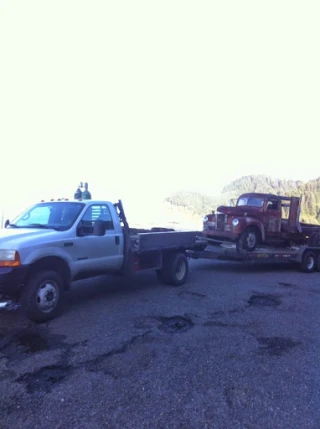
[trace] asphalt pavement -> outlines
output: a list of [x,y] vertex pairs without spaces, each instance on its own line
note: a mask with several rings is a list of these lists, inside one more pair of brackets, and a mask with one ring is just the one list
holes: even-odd
[[25,320],[19,311],[0,312],[0,429],[16,428],[31,429],[97,429],[219,428],[287,428],[320,428],[320,330],[320,273],[304,274],[292,266],[263,267],[216,261],[191,261],[189,279],[183,287],[163,286],[153,273],[141,273],[132,280],[104,277],[74,284],[68,296],[66,308],[60,317],[44,325],[35,325]]

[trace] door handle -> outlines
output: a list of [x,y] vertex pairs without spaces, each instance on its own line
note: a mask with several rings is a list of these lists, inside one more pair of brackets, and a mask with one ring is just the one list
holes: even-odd
[[120,244],[120,240],[119,236],[115,236],[115,241],[116,245],[119,245]]

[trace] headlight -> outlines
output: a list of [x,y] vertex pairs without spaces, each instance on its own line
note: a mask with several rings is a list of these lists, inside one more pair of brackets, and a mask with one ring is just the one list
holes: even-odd
[[233,219],[232,221],[232,225],[235,227],[239,224],[239,220],[237,219]]
[[208,221],[208,217],[206,215],[203,219],[203,222],[207,222]]
[[19,253],[15,250],[0,249],[0,267],[7,267],[18,266],[22,263],[20,263],[20,258]]

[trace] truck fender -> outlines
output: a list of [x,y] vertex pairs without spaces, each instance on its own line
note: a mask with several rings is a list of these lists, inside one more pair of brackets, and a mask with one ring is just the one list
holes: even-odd
[[265,235],[266,237],[264,225],[258,220],[254,218],[250,217],[245,217],[246,228],[249,227],[253,226],[258,228],[260,232],[262,241],[263,243],[265,240]]
[[45,258],[55,257],[60,259],[64,261],[68,265],[70,272],[70,276],[73,277],[75,273],[73,271],[73,265],[71,256],[61,248],[51,246],[53,247],[38,248],[30,252],[24,259],[23,264],[28,266],[35,264],[36,262]]

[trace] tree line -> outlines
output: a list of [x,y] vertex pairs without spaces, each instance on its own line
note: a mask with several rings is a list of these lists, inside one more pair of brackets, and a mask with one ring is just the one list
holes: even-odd
[[302,195],[301,221],[312,223],[320,223],[320,177],[316,179],[306,182],[272,178],[272,177],[264,175],[252,175],[242,177],[230,183],[224,187],[220,195],[214,196],[205,195],[198,192],[184,191],[176,192],[166,198],[166,202],[174,206],[186,209],[196,215],[203,216],[209,213],[213,210],[216,210],[219,205],[229,205],[230,200],[237,198],[241,193],[254,192],[269,193],[286,196],[298,196]]

